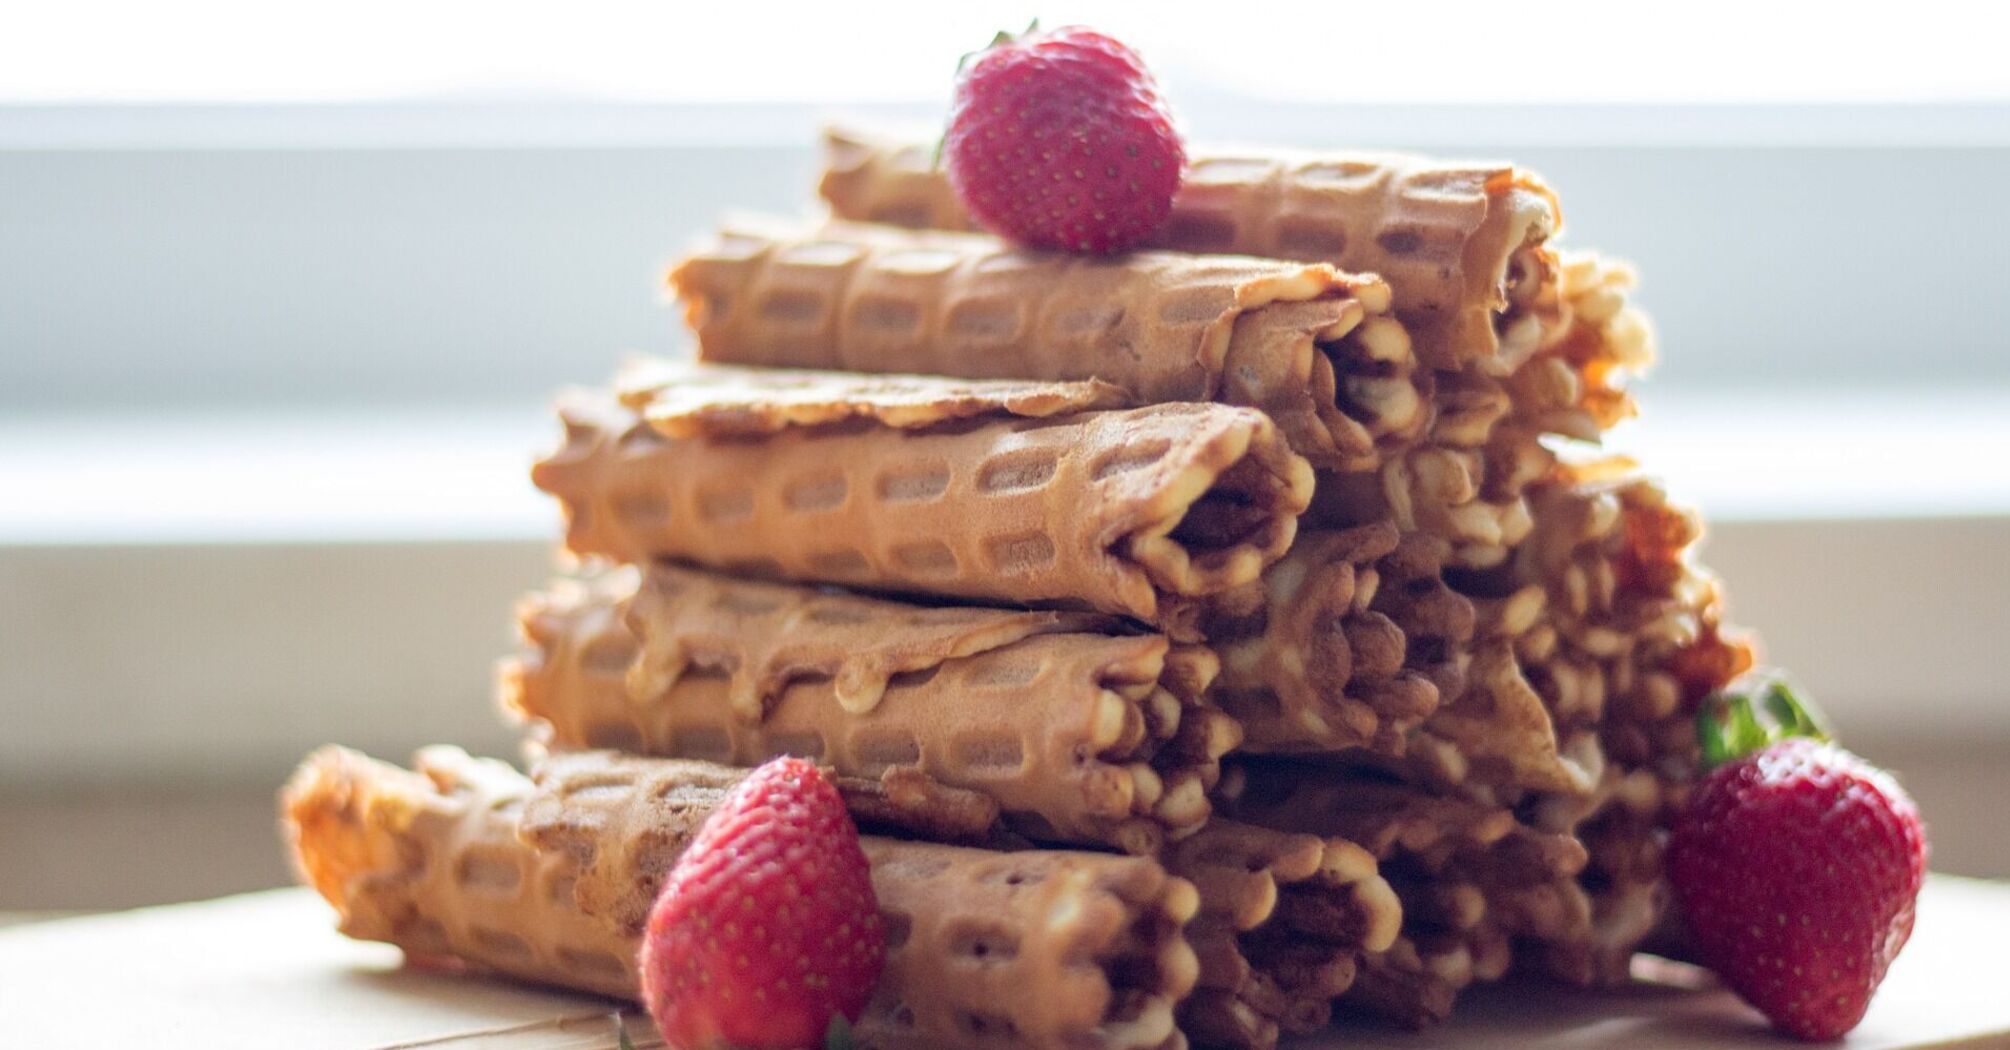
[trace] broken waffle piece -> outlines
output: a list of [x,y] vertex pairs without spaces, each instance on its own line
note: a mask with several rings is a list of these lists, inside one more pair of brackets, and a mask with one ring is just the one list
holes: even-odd
[[877,778],[898,769],[995,800],[1013,831],[1038,841],[1106,845],[1143,855],[1205,823],[1221,759],[1241,739],[1236,723],[1204,700],[1218,668],[1212,653],[1092,615],[960,607],[931,608],[792,585],[750,581],[673,565],[655,565],[641,576],[625,571],[525,599],[518,612],[526,650],[502,669],[503,704],[555,749],[614,747],[641,753],[752,766],[780,752],[812,758],[842,775]]
[[604,399],[580,395],[561,405],[565,444],[533,468],[533,481],[565,505],[569,550],[631,563],[675,558],[741,574],[991,602],[1086,608],[1134,617],[1192,641],[1197,599],[1252,581],[1288,547],[1311,494],[1312,472],[1265,416],[1253,410],[1199,402],[1024,420],[984,418],[911,430],[879,424],[801,427],[754,439],[667,439],[629,410]]
[[[499,974],[631,1000],[637,996],[635,958],[648,909],[672,863],[742,771],[694,764],[596,755],[567,756],[526,778],[507,766],[443,747],[423,750],[415,773],[335,747],[311,755],[284,789],[282,814],[298,871],[335,907],[349,936],[397,944],[413,956],[454,958]],[[889,941],[879,988],[855,1030],[862,1042],[892,1050],[929,1050],[966,1041],[973,1029],[989,1032],[987,1044],[1013,1050],[1065,1046],[1096,1050],[1175,1050],[1186,1045],[1173,1014],[1196,980],[1198,963],[1182,931],[1199,906],[1195,889],[1148,859],[1065,851],[1000,852],[867,836],[863,842]]]
[[1257,408],[1272,418],[1294,448],[1321,468],[1372,466],[1384,449],[1416,438],[1427,424],[1430,370],[1418,368],[1402,325],[1389,315],[1390,289],[1377,278],[1351,276],[1321,263],[1148,251],[1107,259],[1024,251],[983,235],[913,232],[844,222],[811,229],[750,222],[732,226],[697,247],[670,275],[706,362],[879,374],[917,373],[987,380],[1089,381],[1115,384],[1136,403],[1215,402]]
[[1006,416],[1035,419],[1088,410],[1135,407],[1135,403],[1123,389],[1096,379],[1068,382],[993,379],[962,380],[939,376],[869,374],[706,365],[686,361],[640,360],[624,368],[616,383],[617,398],[661,433],[671,438],[754,436],[772,434],[792,426],[813,426],[862,419],[906,429],[980,416]]

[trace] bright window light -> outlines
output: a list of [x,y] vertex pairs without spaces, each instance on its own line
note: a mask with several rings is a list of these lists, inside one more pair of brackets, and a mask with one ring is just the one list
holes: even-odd
[[1306,101],[1377,103],[1967,102],[2010,97],[2010,64],[2002,61],[1998,6],[1922,0],[1901,5],[1771,4],[1739,0],[1692,0],[1679,4],[1448,0],[1427,4],[1145,4],[1084,0],[1066,4],[897,2],[871,4],[614,2],[518,5],[464,0],[270,3],[266,0],[73,0],[20,6],[0,18],[0,102],[342,102],[409,98],[452,99],[591,98],[660,102],[782,101],[925,102],[944,95],[957,55],[982,44],[996,28],[1024,25],[1029,10],[1108,29],[1137,45],[1180,90]]

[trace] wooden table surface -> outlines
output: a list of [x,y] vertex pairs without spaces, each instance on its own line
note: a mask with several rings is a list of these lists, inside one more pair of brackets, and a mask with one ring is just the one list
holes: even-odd
[[[413,1046],[494,1047],[504,1050],[614,1050],[615,1003],[488,980],[405,969],[391,946],[351,942],[334,933],[332,912],[307,890],[285,890],[107,915],[39,922],[0,930],[0,1047],[271,1048],[349,1050]],[[1291,1050],[1455,1050],[1654,1048],[1658,1050],[1792,1046],[1769,1035],[1752,1013],[1726,991],[1644,983],[1614,992],[1580,992],[1548,985],[1511,983],[1468,993],[1451,1024],[1419,1034],[1355,1025],[1291,1045]],[[2001,961],[2010,939],[2010,885],[1935,876],[1929,883],[1912,943],[1895,966],[1864,1024],[1839,1046],[1854,1050],[1910,1050],[1914,1048],[2010,1048],[2010,972]],[[629,1025],[637,1048],[655,1046],[646,1020]]]

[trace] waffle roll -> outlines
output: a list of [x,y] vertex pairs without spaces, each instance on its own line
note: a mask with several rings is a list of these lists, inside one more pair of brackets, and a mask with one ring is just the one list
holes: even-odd
[[991,602],[1085,608],[1137,618],[1192,641],[1197,599],[1249,582],[1287,549],[1311,494],[1312,472],[1264,415],[1249,409],[1191,402],[1021,420],[984,417],[910,430],[868,421],[836,426],[794,426],[758,439],[667,439],[629,409],[587,394],[563,402],[564,445],[533,468],[533,481],[565,505],[567,549],[619,561],[682,560],[755,578],[779,578]]
[[1200,1044],[1264,1050],[1275,1046],[1280,1034],[1304,1034],[1326,1025],[1333,999],[1351,987],[1363,954],[1384,951],[1395,941],[1402,920],[1399,902],[1365,849],[1342,838],[1294,834],[1216,819],[1197,834],[1168,847],[1163,859],[1169,869],[1199,887],[1201,909],[1187,931],[1201,962],[1198,987],[1181,1011],[1181,1026]]
[[[417,958],[448,958],[514,977],[632,1000],[639,994],[634,965],[649,904],[679,852],[742,771],[597,754],[556,759],[531,778],[449,747],[425,750],[415,773],[330,747],[307,758],[282,795],[285,823],[300,874],[337,908],[349,936],[395,943]],[[867,836],[864,845],[889,938],[886,970],[856,1031],[862,1043],[901,1050],[958,1045],[983,1030],[988,1045],[1035,1050],[1063,1047],[1175,1050],[1187,1044],[1174,1025],[1173,1009],[1192,987],[1199,967],[1181,931],[1198,907],[1194,888],[1148,859],[1063,851],[1000,852]]]
[[631,571],[529,597],[518,609],[525,650],[501,672],[503,705],[558,751],[611,746],[630,752],[752,766],[782,752],[813,758],[841,774],[876,779],[895,771],[996,801],[1010,830],[1036,841],[1099,844],[1145,855],[1205,824],[1221,759],[1241,738],[1233,720],[1203,700],[1218,668],[1212,653],[1089,615],[962,607],[930,608],[658,564],[639,579]]
[[839,221],[817,229],[741,223],[695,248],[669,275],[705,361],[726,364],[871,373],[911,373],[993,380],[1101,380],[1125,390],[1137,403],[1216,402],[1257,408],[1274,420],[1294,448],[1319,467],[1372,467],[1383,451],[1415,439],[1428,423],[1431,373],[1417,364],[1404,326],[1390,315],[1390,288],[1377,278],[1350,276],[1327,264],[1147,251],[1110,259],[1019,251],[990,236],[909,231]]
[[[1188,252],[1227,253],[1328,262],[1348,271],[1381,274],[1397,291],[1397,314],[1412,331],[1420,356],[1434,368],[1458,370],[1477,362],[1496,374],[1510,371],[1536,351],[1544,338],[1543,298],[1554,298],[1556,258],[1546,242],[1562,223],[1554,194],[1536,175],[1508,164],[1444,162],[1411,156],[1367,153],[1323,154],[1203,152],[1192,155],[1183,186],[1153,246]],[[973,228],[945,174],[931,161],[930,147],[853,129],[828,129],[820,193],[838,218],[943,230]]]

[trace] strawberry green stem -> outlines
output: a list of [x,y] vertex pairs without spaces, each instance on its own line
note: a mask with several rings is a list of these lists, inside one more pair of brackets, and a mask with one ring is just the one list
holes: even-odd
[[[1824,741],[1833,739],[1825,720],[1811,701],[1804,700],[1785,678],[1775,672],[1763,675],[1745,689],[1720,692],[1707,699],[1697,712],[1697,733],[1703,769],[1710,769],[1788,738],[1806,738]],[[1768,721],[1762,722],[1759,715],[1762,708]]]

